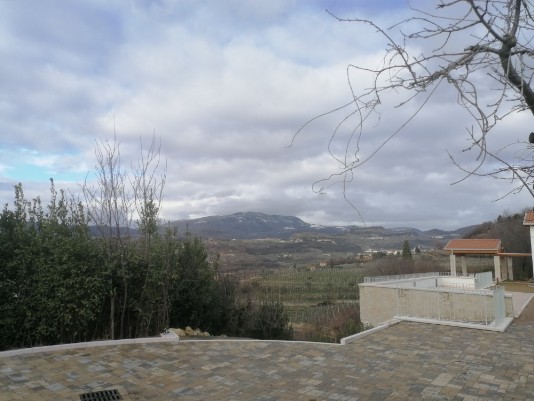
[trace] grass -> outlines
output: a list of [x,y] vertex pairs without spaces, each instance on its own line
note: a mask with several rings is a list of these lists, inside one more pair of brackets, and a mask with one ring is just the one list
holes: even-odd
[[363,274],[360,268],[321,268],[313,271],[299,270],[283,270],[273,274],[259,274],[243,282],[244,286],[256,297],[260,299],[265,298],[276,299],[288,305],[306,306],[313,305],[329,304],[341,301],[357,301],[359,297],[358,283],[363,282]]
[[534,282],[526,281],[510,281],[512,282],[505,281],[500,284],[505,286],[505,291],[512,292],[533,293],[534,293]]
[[[402,264],[402,259],[395,257],[386,257],[367,263],[309,269],[288,268],[246,272],[241,279],[241,291],[246,295],[250,295],[254,301],[271,300],[282,302],[294,328],[295,338],[319,341],[337,341],[340,336],[353,334],[359,330],[359,283],[363,282],[365,276],[389,274],[403,274],[408,267]],[[445,270],[450,260],[447,256],[439,255],[435,257],[424,255],[415,255],[416,267],[437,271]],[[390,268],[397,269],[389,272]]]

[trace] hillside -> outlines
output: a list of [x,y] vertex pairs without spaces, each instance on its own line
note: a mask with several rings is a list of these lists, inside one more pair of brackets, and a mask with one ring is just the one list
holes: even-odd
[[288,239],[296,234],[311,233],[326,235],[333,235],[356,234],[364,237],[379,236],[397,237],[402,236],[428,238],[452,238],[461,236],[473,229],[474,226],[467,227],[452,231],[447,231],[436,229],[425,231],[410,227],[392,228],[388,229],[383,227],[341,226],[324,226],[307,223],[295,216],[270,215],[257,212],[241,212],[230,215],[222,216],[211,216],[194,219],[173,221],[170,225],[176,227],[181,234],[186,232],[206,238],[229,239],[252,239],[273,238]]
[[197,219],[176,221],[171,223],[183,235],[187,232],[203,238],[211,254],[219,256],[222,268],[233,270],[240,269],[299,267],[321,263],[349,263],[358,259],[361,254],[375,252],[389,252],[401,250],[404,241],[408,240],[412,248],[433,249],[445,245],[448,239],[460,237],[472,228],[466,228],[454,231],[435,230],[425,231],[407,227],[397,228],[347,226],[341,227],[332,227],[309,224],[294,216],[269,215],[255,212],[248,212],[222,216],[211,216]]
[[184,233],[188,230],[191,234],[208,238],[231,239],[287,238],[298,233],[307,233],[312,232],[326,234],[341,234],[349,229],[347,228],[329,227],[309,224],[294,216],[269,215],[257,212],[243,212],[230,215],[222,216],[210,216],[196,219],[186,220],[180,220],[171,222],[171,226],[177,227],[180,233]]

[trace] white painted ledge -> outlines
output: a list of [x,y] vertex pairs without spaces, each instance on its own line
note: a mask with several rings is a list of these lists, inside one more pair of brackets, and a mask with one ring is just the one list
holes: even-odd
[[0,358],[38,353],[43,352],[49,352],[61,350],[76,349],[98,347],[105,346],[150,343],[160,343],[178,341],[181,339],[174,333],[170,333],[166,334],[163,334],[159,337],[141,338],[114,340],[93,341],[87,342],[71,343],[47,346],[43,346],[12,350],[0,352]]
[[468,323],[453,321],[442,320],[412,317],[400,316],[395,317],[401,321],[408,321],[422,323],[435,324],[474,329],[490,331],[504,332],[513,321],[513,317],[505,317],[499,325],[495,325],[495,323],[491,323],[487,325],[482,324]]
[[340,345],[345,345],[358,340],[362,338],[366,337],[372,334],[385,329],[391,326],[400,322],[400,319],[392,319],[392,320],[382,323],[378,326],[350,336],[342,338],[340,341]]

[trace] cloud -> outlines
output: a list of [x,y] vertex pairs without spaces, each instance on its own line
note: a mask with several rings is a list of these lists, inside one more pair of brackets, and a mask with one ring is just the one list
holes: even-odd
[[[161,155],[168,167],[163,211],[166,218],[173,219],[248,211],[294,215],[316,224],[361,224],[361,215],[368,224],[455,228],[495,218],[503,209],[518,210],[531,201],[525,194],[493,202],[512,188],[510,184],[474,177],[453,186],[464,174],[451,163],[447,151],[470,169],[476,162],[475,151],[463,152],[467,145],[465,128],[471,120],[448,91],[437,93],[425,109],[374,156],[374,152],[417,110],[417,103],[395,109],[401,97],[383,98],[383,114],[369,119],[362,137],[354,128],[354,119],[346,121],[333,138],[333,132],[350,110],[327,113],[352,100],[346,69],[349,63],[376,67],[381,62],[386,44],[364,25],[338,22],[324,8],[341,17],[371,16],[386,24],[410,10],[390,2],[286,1],[177,1],[165,0],[121,2],[99,0],[90,2],[0,2],[0,57],[10,61],[0,64],[0,157],[0,201],[10,203],[12,185],[22,180],[29,196],[47,195],[49,175],[76,192],[77,185],[95,165],[94,150],[96,139],[111,140],[116,134],[125,168],[139,156],[140,139],[147,145],[153,134],[161,141]],[[337,178],[324,183],[324,194],[314,193],[312,184],[340,171],[339,162],[347,153],[351,162],[356,151],[359,160],[370,160],[355,170],[353,178],[346,186],[347,203]],[[502,123],[494,138],[497,147],[524,137],[529,121],[524,114]],[[369,87],[369,75],[352,70],[350,76],[354,91]],[[309,124],[295,137],[298,129],[310,120]]]

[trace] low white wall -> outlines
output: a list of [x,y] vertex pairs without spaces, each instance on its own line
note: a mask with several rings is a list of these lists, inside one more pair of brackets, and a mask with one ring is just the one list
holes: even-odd
[[454,277],[450,276],[437,276],[435,277],[423,278],[403,279],[395,281],[376,282],[375,285],[385,285],[398,288],[426,288],[449,287],[475,288],[475,277],[464,277],[458,276]]
[[[360,284],[360,317],[362,322],[375,326],[392,319],[397,316],[408,316],[442,320],[465,321],[483,323],[491,323],[494,319],[494,308],[492,292],[485,293],[481,292],[457,291],[453,288],[447,290],[412,288],[407,287],[397,288],[390,286],[384,286],[368,284]],[[505,297],[505,315],[513,318],[513,306],[511,297]]]
[[439,278],[439,286],[447,287],[448,286],[453,287],[458,286],[456,287],[471,288],[475,288],[475,282],[474,277],[463,277],[459,276],[453,277],[448,277],[444,276]]
[[362,323],[377,326],[381,323],[391,320],[395,316],[397,315],[397,289],[393,287],[383,286],[379,286],[360,284],[359,286],[360,300],[360,319]]
[[505,317],[512,317],[512,319],[515,315],[514,316],[513,300],[513,296],[509,294],[505,294],[504,299],[505,297]]
[[[435,278],[425,278],[411,279],[401,280],[384,284],[385,285],[404,288],[432,288],[437,287],[439,280],[436,276]],[[379,282],[375,284],[380,284]]]

